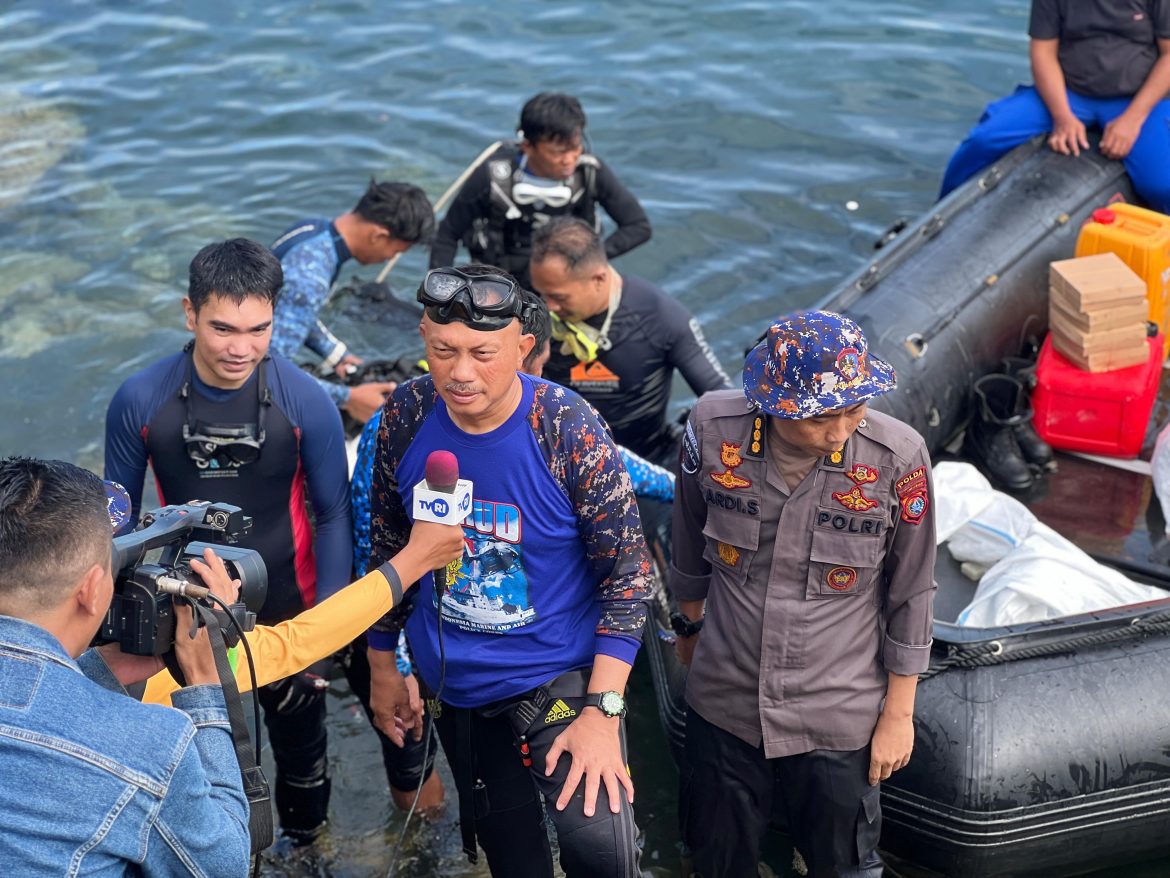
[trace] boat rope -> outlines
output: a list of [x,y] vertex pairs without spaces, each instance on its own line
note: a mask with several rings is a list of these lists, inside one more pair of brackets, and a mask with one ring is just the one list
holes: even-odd
[[919,676],[919,680],[925,680],[952,668],[974,668],[1033,658],[1067,653],[1078,649],[1158,634],[1170,633],[1170,612],[1164,612],[1132,620],[1130,624],[1105,631],[1084,634],[1046,643],[1016,648],[1006,648],[1002,640],[988,641],[969,648],[954,648],[946,657]]
[[[482,151],[473,161],[453,182],[434,204],[433,209],[436,219],[453,195],[459,190],[474,171],[491,155],[502,146],[502,141],[495,141]],[[402,254],[396,254],[388,260],[376,279],[376,283],[383,283]]]

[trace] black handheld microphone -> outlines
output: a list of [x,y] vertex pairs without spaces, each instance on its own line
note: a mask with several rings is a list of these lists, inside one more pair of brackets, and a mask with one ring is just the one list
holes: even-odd
[[[454,454],[445,450],[435,450],[430,453],[425,461],[424,477],[427,489],[434,492],[453,495],[459,480],[459,468],[458,461]],[[447,567],[433,570],[435,587],[441,596],[450,586]]]

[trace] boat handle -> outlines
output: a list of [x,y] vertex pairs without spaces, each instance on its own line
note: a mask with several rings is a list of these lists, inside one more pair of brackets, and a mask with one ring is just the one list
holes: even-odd
[[918,359],[924,356],[928,347],[928,343],[921,333],[913,333],[904,339],[904,345],[913,358]]

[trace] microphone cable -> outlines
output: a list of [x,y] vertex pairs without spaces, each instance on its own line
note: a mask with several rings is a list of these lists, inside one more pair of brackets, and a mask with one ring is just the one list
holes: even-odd
[[[422,770],[414,798],[405,818],[393,851],[387,878],[396,878],[402,847],[409,827],[416,810],[426,778],[426,771],[431,745],[437,733],[435,725],[436,716],[431,716],[425,737],[422,760]],[[440,662],[440,680],[432,702],[438,707],[445,684],[446,662],[442,625],[443,607],[443,595],[446,589],[440,589],[436,583],[437,601],[436,630]]]

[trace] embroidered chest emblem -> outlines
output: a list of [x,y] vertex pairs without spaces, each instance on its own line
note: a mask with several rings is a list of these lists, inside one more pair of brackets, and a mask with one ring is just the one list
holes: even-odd
[[832,493],[832,498],[851,511],[867,511],[876,507],[878,503],[865,495],[861,486],[857,485],[848,492],[836,492]]
[[743,459],[740,453],[741,445],[724,442],[721,445],[721,461],[727,469],[721,473],[710,473],[711,479],[728,490],[748,487],[753,483],[749,480],[738,475],[733,471],[743,464]]
[[858,574],[856,570],[851,567],[840,566],[831,569],[826,573],[825,582],[828,587],[836,591],[847,591],[856,583]]
[[879,477],[879,470],[863,463],[857,463],[850,472],[844,474],[858,486],[872,483],[877,481]]
[[741,556],[739,550],[734,546],[723,542],[719,542],[717,547],[718,555],[721,561],[728,566],[733,568],[737,567]]

